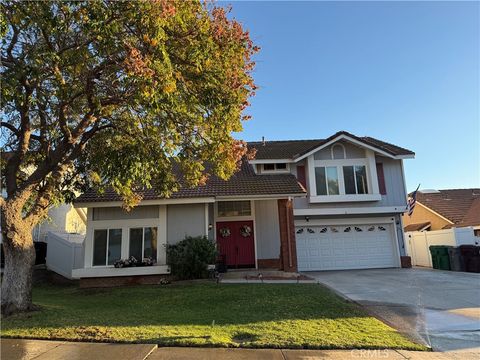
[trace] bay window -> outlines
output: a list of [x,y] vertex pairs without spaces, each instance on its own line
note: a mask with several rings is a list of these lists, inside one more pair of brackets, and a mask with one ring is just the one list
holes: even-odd
[[307,200],[311,203],[320,203],[378,201],[383,199],[380,192],[375,154],[372,150],[365,150],[365,158],[358,154],[351,158],[347,158],[343,147],[339,145],[335,145],[331,150],[331,157],[324,153],[320,154],[315,153],[308,156],[307,163],[308,171],[307,178],[309,195]]
[[314,166],[312,169],[314,175],[312,185],[315,192],[311,195],[314,197],[313,201],[352,201],[369,199],[373,196],[370,192],[372,187],[371,180],[371,175],[367,164],[361,160],[355,159],[348,161],[343,159],[339,160],[325,160],[315,161]]
[[94,243],[93,262],[93,266],[100,266],[113,265],[115,261],[121,258],[122,233],[122,229],[99,229],[94,231]]

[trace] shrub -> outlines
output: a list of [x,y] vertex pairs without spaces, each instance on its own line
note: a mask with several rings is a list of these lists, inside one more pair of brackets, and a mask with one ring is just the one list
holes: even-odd
[[170,266],[172,275],[173,275],[179,279],[196,279],[208,277],[207,265],[215,263],[216,252],[215,243],[204,236],[192,237],[187,236],[185,239],[174,245],[167,245],[167,264]]

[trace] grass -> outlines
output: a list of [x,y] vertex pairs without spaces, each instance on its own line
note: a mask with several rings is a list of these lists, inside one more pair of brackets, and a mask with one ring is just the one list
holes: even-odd
[[165,286],[145,286],[105,289],[80,289],[76,287],[64,287],[44,286],[34,288],[33,297],[35,303],[41,306],[41,311],[11,316],[2,320],[1,336],[46,339],[60,339],[84,341],[135,342],[155,343],[165,346],[200,346],[278,348],[354,348],[427,350],[424,346],[413,343],[393,329],[375,318],[368,315],[356,305],[348,303],[325,288],[315,284],[232,284],[194,283],[190,284],[173,284]]

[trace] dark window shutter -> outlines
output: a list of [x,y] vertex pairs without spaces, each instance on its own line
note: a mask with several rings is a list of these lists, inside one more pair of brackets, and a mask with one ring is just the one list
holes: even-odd
[[303,185],[305,189],[307,188],[306,183],[306,177],[305,170],[305,166],[301,165],[303,166],[297,166],[297,180]]
[[385,195],[386,195],[385,177],[384,176],[383,164],[381,163],[376,163],[376,167],[378,180],[380,194]]

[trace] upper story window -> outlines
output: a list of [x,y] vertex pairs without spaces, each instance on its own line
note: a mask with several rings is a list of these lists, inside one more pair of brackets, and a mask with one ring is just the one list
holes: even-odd
[[362,165],[342,166],[337,165],[335,166],[315,166],[315,172],[316,194],[318,196],[347,194],[348,195],[364,194],[368,194],[368,184],[366,166]]
[[286,163],[269,163],[267,164],[263,164],[263,172],[278,171],[288,171],[288,167]]
[[308,170],[307,182],[308,186],[309,202],[314,203],[345,202],[370,201],[378,201],[382,199],[382,194],[386,194],[386,191],[380,189],[380,183],[385,187],[385,184],[380,182],[379,176],[377,176],[378,168],[383,169],[375,161],[375,153],[369,150],[365,150],[365,157],[345,158],[345,148],[343,144],[336,143],[331,146],[328,151],[324,151],[320,154],[317,153],[309,157],[307,162]]
[[346,150],[343,144],[342,144],[336,143],[338,144],[334,144],[331,148],[331,153],[332,159],[345,159],[346,157]]
[[358,166],[343,166],[343,175],[345,187],[345,194],[368,194],[368,187],[367,178],[366,167],[362,165]]
[[218,217],[223,217],[244,216],[251,216],[251,202],[248,200],[245,201],[222,201],[217,203],[217,213]]
[[337,167],[333,166],[329,166],[327,167],[315,167],[315,171],[316,187],[317,195],[339,195],[339,183]]

